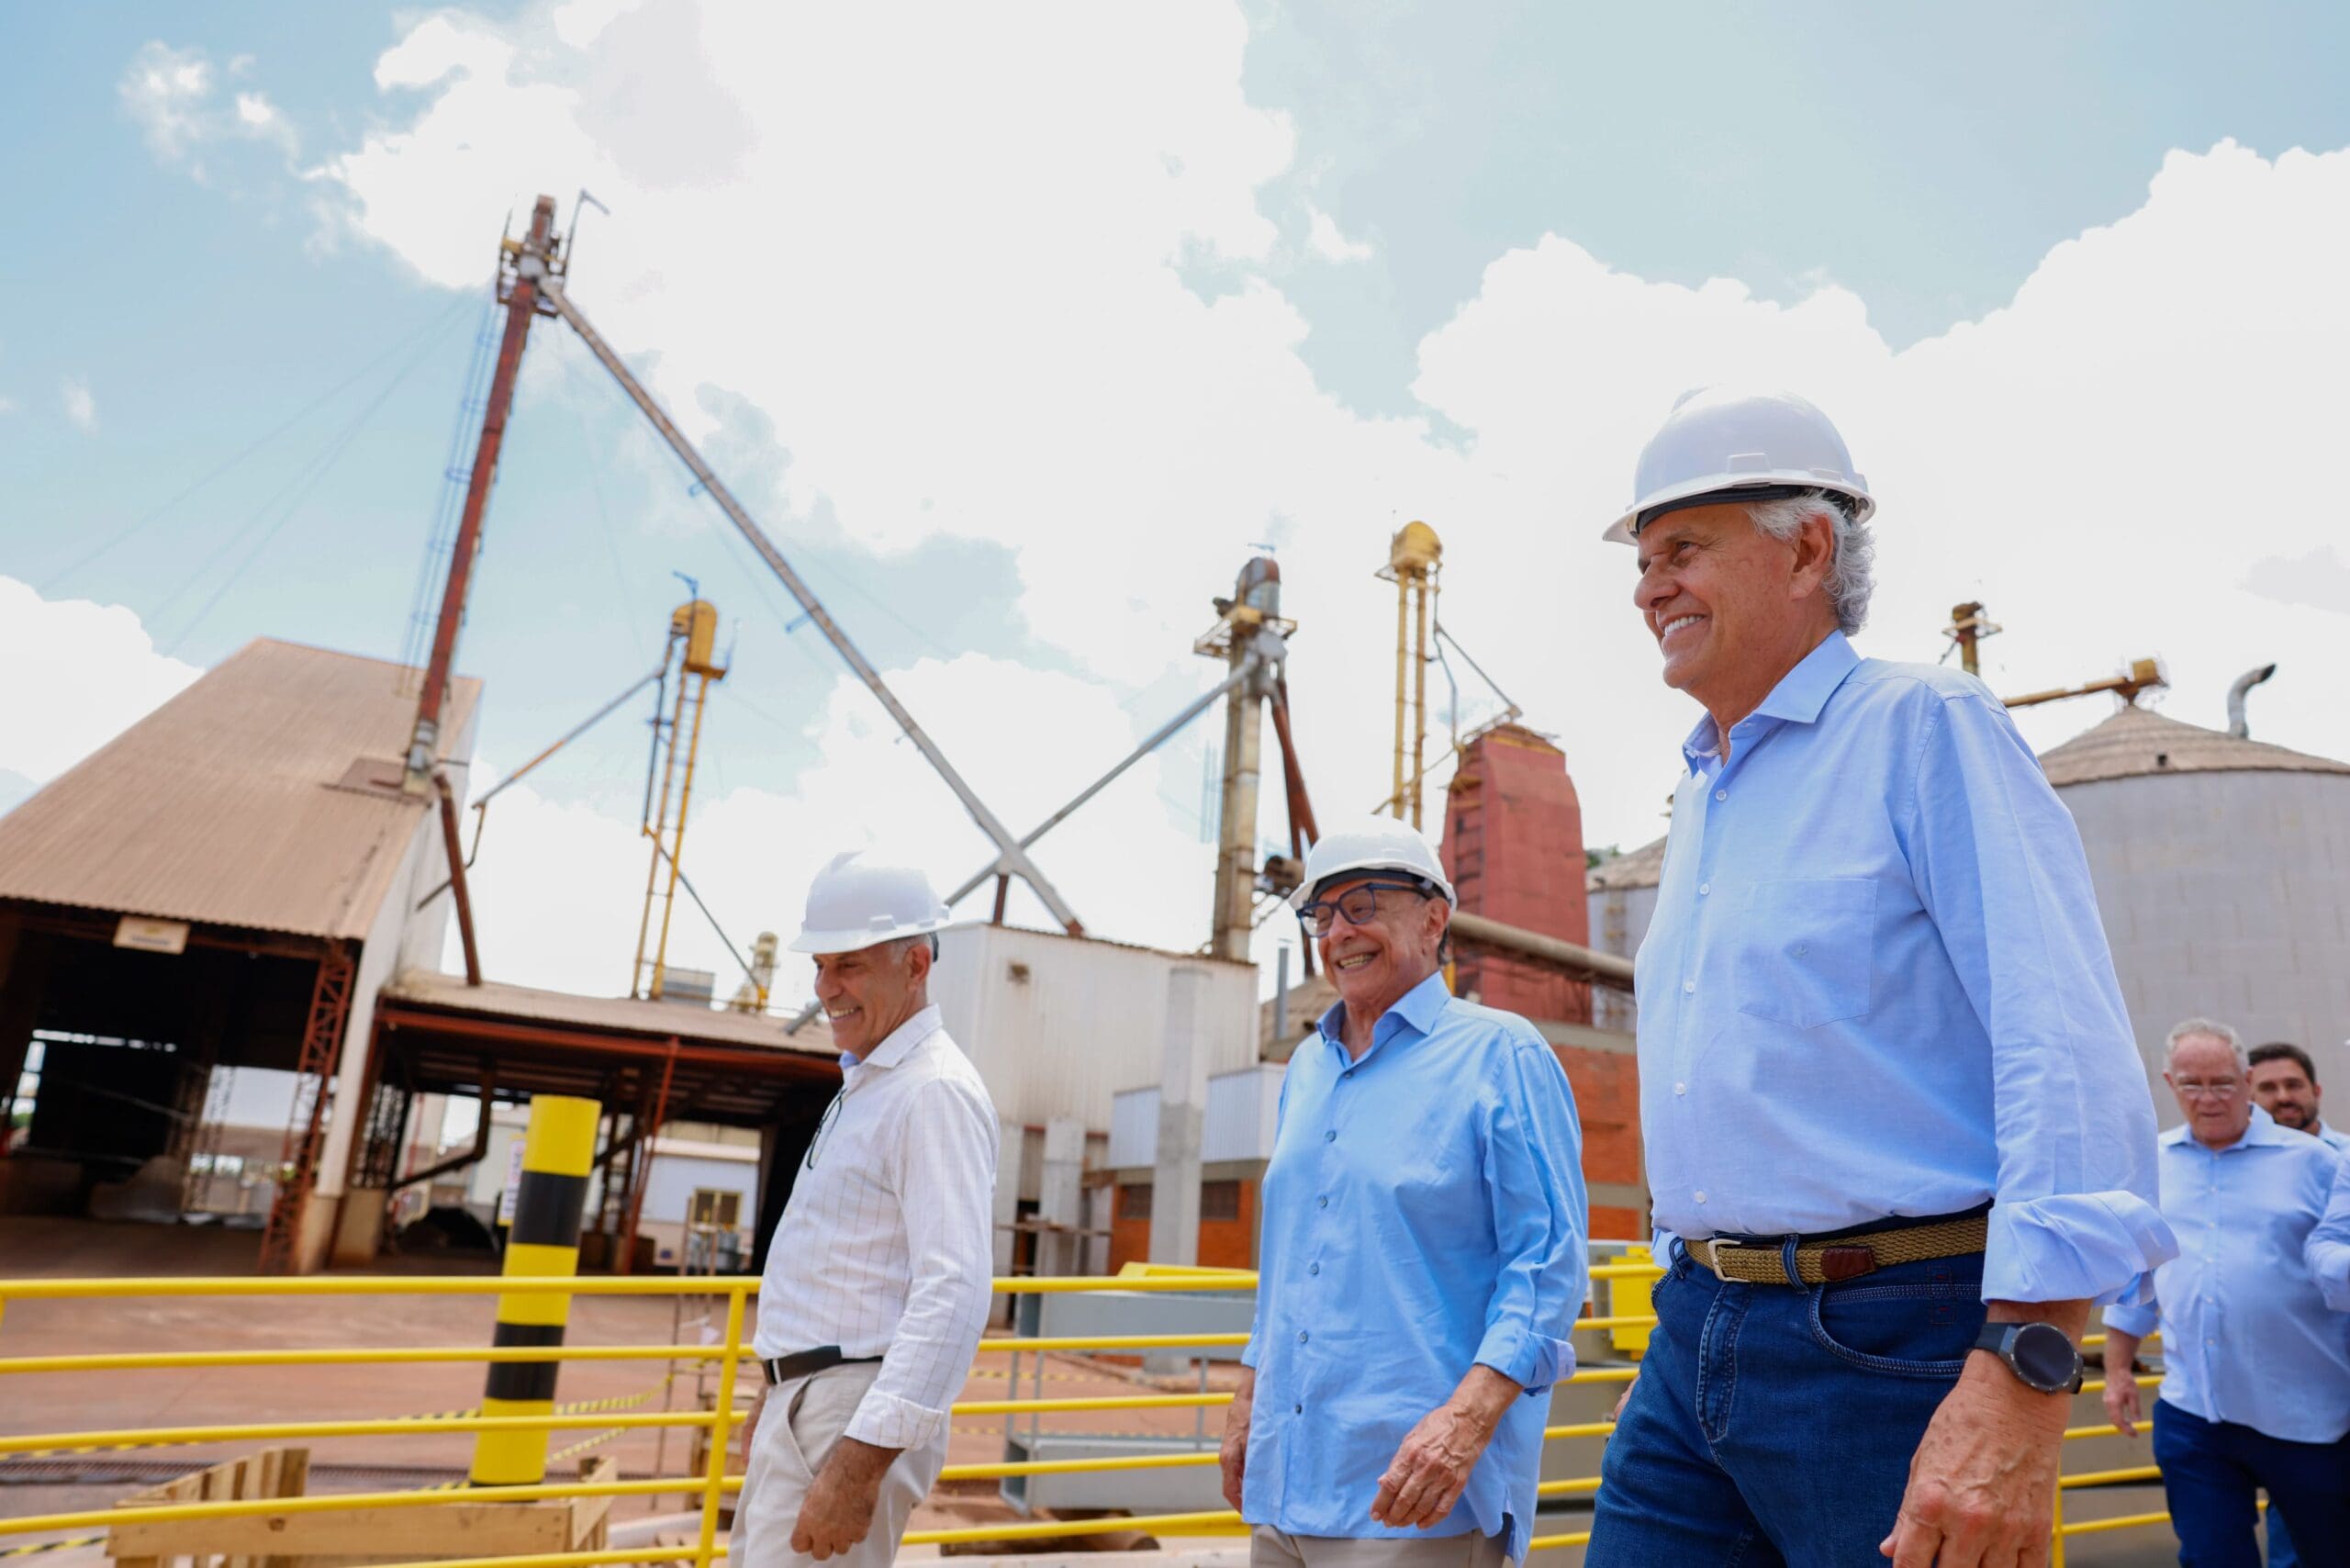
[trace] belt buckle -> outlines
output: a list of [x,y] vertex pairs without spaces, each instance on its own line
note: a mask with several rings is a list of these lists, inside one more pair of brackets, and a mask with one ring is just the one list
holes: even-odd
[[1726,1271],[1721,1261],[1725,1252],[1751,1249],[1751,1243],[1718,1236],[1709,1239],[1708,1263],[1711,1270],[1720,1280],[1735,1282],[1748,1282]]

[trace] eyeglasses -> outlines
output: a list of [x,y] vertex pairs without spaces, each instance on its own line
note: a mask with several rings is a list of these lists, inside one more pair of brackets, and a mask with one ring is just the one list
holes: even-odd
[[812,1170],[817,1161],[818,1150],[837,1114],[845,1093],[845,1085],[829,1102],[804,1154],[803,1168]]
[[1376,916],[1378,892],[1393,891],[1425,898],[1428,896],[1425,884],[1414,883],[1364,881],[1348,886],[1335,898],[1313,901],[1298,911],[1299,921],[1310,935],[1317,938],[1329,935],[1337,916],[1342,915],[1350,925],[1367,926]]
[[2245,1089],[2243,1080],[2232,1080],[2227,1081],[2210,1083],[2188,1081],[2175,1081],[2173,1087],[2181,1097],[2205,1099],[2223,1098]]

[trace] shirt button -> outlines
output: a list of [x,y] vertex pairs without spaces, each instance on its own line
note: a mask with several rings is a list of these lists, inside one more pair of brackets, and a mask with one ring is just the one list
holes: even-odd
[[1727,793],[1726,790],[1718,790],[1715,793],[1715,800],[1718,801],[1726,801],[1727,798]]
[[1298,1335],[1298,1341],[1302,1344],[1307,1343],[1311,1335],[1306,1331],[1301,1331]]
[[1302,1404],[1293,1405],[1293,1414],[1298,1415],[1302,1415],[1303,1409]]
[[1337,1136],[1335,1130],[1327,1130],[1325,1135],[1326,1142],[1334,1142]]
[[1684,981],[1683,988],[1684,993],[1693,993],[1695,989],[1695,984],[1694,979],[1690,979]]
[[1701,883],[1697,890],[1701,895],[1708,895],[1710,891],[1710,882]]
[[1700,1204],[1707,1203],[1707,1193],[1701,1190],[1694,1193],[1694,1200]]
[[1308,1271],[1310,1275],[1318,1276],[1321,1270],[1317,1261],[1309,1265],[1309,1270]]
[[1329,1201],[1328,1196],[1325,1195],[1317,1198],[1317,1207],[1326,1209]]
[[1796,944],[1793,949],[1794,957],[1805,957],[1807,953],[1807,944]]
[[1677,1096],[1685,1095],[1686,1092],[1685,1081],[1673,1084],[1673,1093]]

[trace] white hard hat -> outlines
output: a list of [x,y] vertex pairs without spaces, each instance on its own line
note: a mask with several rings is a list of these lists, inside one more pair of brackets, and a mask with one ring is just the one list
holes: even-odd
[[949,913],[922,869],[895,862],[870,850],[852,850],[835,856],[813,879],[808,894],[802,929],[789,945],[791,951],[808,954],[838,954],[859,950],[890,941],[934,932],[949,924]]
[[1321,835],[1307,853],[1302,881],[1289,901],[1292,909],[1301,910],[1315,898],[1316,890],[1333,879],[1354,873],[1377,870],[1395,871],[1430,883],[1448,903],[1457,907],[1458,898],[1444,872],[1436,846],[1418,830],[1399,819],[1371,815],[1339,826]]
[[1853,471],[1846,445],[1832,422],[1816,406],[1791,393],[1716,386],[1685,392],[1639,457],[1632,505],[1604,532],[1603,539],[1629,543],[1654,516],[1683,507],[1721,501],[1772,499],[1820,489],[1843,498],[1855,522],[1865,521],[1874,509],[1863,476]]

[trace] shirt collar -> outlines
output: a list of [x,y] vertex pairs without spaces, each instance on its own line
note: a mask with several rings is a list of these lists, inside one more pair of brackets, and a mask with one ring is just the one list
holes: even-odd
[[841,1053],[843,1068],[860,1067],[889,1069],[899,1065],[915,1047],[941,1027],[940,1009],[934,1003],[920,1010],[892,1032],[867,1056],[861,1058],[845,1051]]
[[[1391,1020],[1398,1026],[1407,1025],[1423,1037],[1431,1032],[1451,996],[1441,969],[1421,981],[1391,1005],[1373,1027],[1373,1048],[1392,1036]],[[1345,1050],[1342,1036],[1346,1005],[1341,1002],[1327,1009],[1319,1021],[1318,1030],[1337,1049]]]
[[[2211,1153],[2223,1154],[2249,1147],[2276,1146],[2285,1144],[2291,1137],[2303,1136],[2282,1128],[2266,1110],[2255,1104],[2251,1109],[2251,1118],[2244,1135],[2234,1142]],[[2184,1123],[2161,1134],[2160,1142],[2177,1147],[2192,1139],[2191,1126]],[[2206,1148],[2199,1142],[2197,1148]]]
[[[1750,716],[1805,723],[1816,722],[1826,703],[1861,660],[1841,631],[1834,631],[1783,677]],[[1711,714],[1703,715],[1683,746],[1691,769],[1697,772],[1720,751],[1720,737]]]

